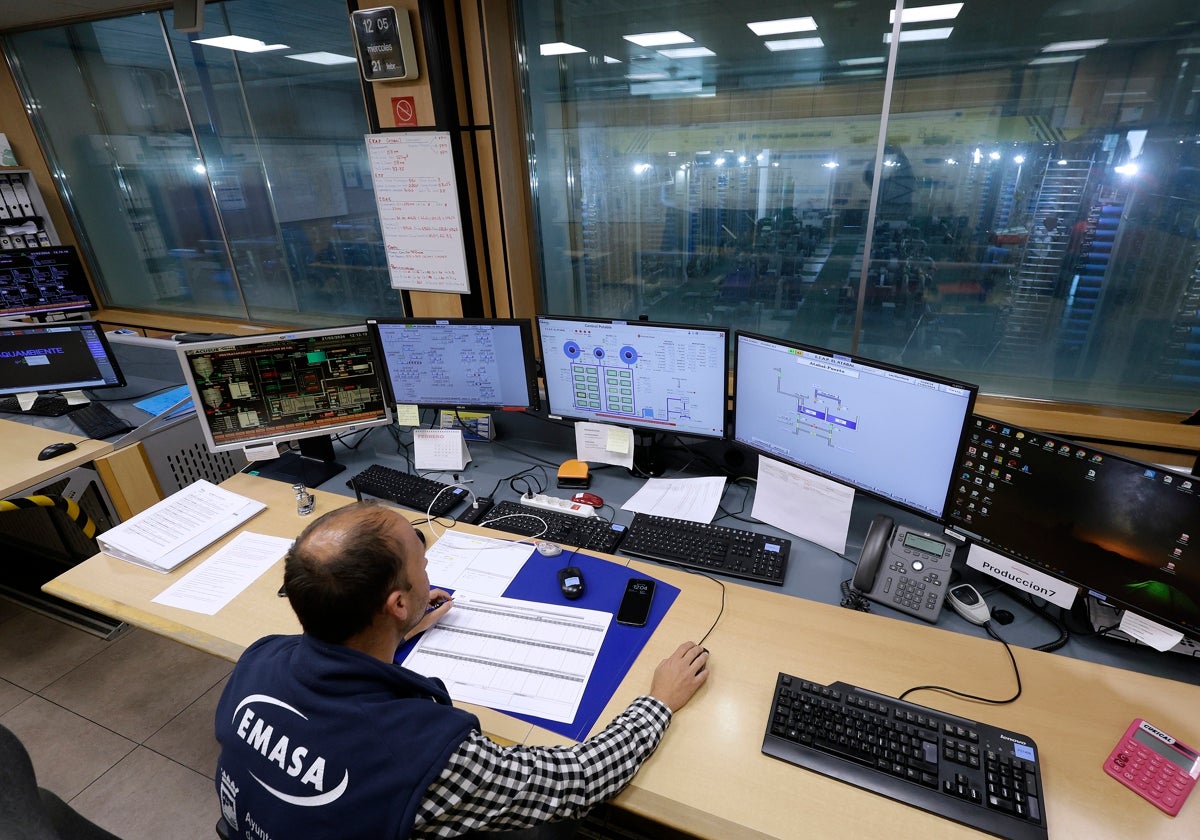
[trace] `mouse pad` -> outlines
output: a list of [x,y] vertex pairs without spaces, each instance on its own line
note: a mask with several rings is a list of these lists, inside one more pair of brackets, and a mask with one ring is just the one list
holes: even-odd
[[[657,580],[651,610],[645,627],[634,627],[616,624],[615,615],[630,578],[652,576],[584,553],[565,550],[559,555],[546,558],[535,551],[503,593],[507,597],[607,612],[614,615],[574,720],[566,723],[523,714],[505,713],[576,741],[584,740],[595,725],[617,688],[680,592],[678,588]],[[558,569],[572,565],[578,567],[584,577],[585,593],[571,602],[563,596],[557,578]],[[401,663],[415,640],[411,640],[396,653],[395,661]],[[649,690],[648,684],[640,689],[641,694]]]

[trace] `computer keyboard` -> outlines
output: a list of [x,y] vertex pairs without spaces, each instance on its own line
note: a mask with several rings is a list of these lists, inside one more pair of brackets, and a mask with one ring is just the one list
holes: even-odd
[[524,536],[533,537],[597,552],[614,553],[625,535],[626,528],[619,524],[607,522],[596,517],[579,517],[540,508],[533,508],[509,501],[498,502],[475,524]]
[[783,585],[792,542],[745,530],[639,513],[634,518],[621,545],[621,551],[626,554],[686,567],[774,585]]
[[101,403],[92,402],[70,413],[70,418],[89,438],[100,440],[135,429],[134,425],[113,413],[107,406]]
[[18,414],[23,413],[36,416],[57,417],[79,410],[88,403],[82,403],[70,404],[63,395],[56,393],[38,394],[30,409],[22,409],[16,396],[10,396],[0,397],[0,413]]
[[825,686],[780,672],[762,748],[763,753],[998,836],[1026,840],[1047,839],[1047,826],[1037,747],[1029,737],[838,682]]
[[405,507],[436,516],[446,515],[468,495],[466,490],[431,479],[403,472],[378,464],[374,464],[347,481],[347,485],[361,493],[390,501]]

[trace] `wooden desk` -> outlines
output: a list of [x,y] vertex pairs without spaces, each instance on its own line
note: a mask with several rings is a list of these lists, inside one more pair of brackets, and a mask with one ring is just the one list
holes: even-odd
[[[0,467],[0,499],[13,496],[29,488],[35,487],[72,469],[113,451],[113,444],[0,418],[0,437],[4,442],[4,457]],[[77,444],[77,450],[40,462],[37,457],[43,448],[52,443],[65,441]]]
[[[1010,696],[1015,684],[1006,652],[992,641],[727,583],[724,612],[705,644],[712,653],[710,682],[675,718],[663,744],[614,803],[624,809],[711,840],[776,837],[847,836],[956,837],[977,835],[962,826],[762,755],[760,749],[776,675],[780,670],[822,682],[845,681],[894,696],[917,684],[936,683],[987,696]],[[1015,650],[1025,688],[1021,699],[1009,706],[985,706],[926,692],[911,697],[918,703],[1023,732],[1040,746],[1050,837],[1194,837],[1200,805],[1189,801],[1179,818],[1169,818],[1102,773],[1102,761],[1133,718],[1142,717],[1193,744],[1200,741],[1194,710],[1200,707],[1200,687],[1023,649]],[[261,634],[298,631],[287,603],[275,595],[282,576],[279,570],[268,572],[217,616],[209,617],[149,603],[152,598],[200,561],[198,557],[166,576],[100,554],[47,584],[47,592],[231,659]],[[649,686],[654,667],[684,639],[698,640],[717,616],[722,599],[719,586],[708,580],[650,564],[630,564],[683,589],[681,594],[601,716],[599,727]],[[287,485],[238,475],[223,486],[268,502],[268,510],[248,524],[251,531],[291,537],[308,521],[295,516],[295,501]],[[518,742],[561,743],[561,737],[493,711],[474,708],[489,733]],[[348,498],[317,492],[318,514],[348,502]]]

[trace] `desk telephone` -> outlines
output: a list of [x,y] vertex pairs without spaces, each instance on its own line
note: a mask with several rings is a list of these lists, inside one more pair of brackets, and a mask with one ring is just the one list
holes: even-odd
[[867,534],[852,582],[852,587],[867,598],[928,622],[935,623],[938,619],[950,580],[954,546],[930,534],[897,524],[890,517],[881,514],[874,517]]

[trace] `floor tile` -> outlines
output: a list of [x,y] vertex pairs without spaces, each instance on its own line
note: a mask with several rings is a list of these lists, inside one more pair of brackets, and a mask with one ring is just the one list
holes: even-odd
[[27,611],[3,597],[0,597],[0,623],[1,623]]
[[106,649],[38,693],[86,718],[140,743],[148,738],[231,672],[232,663],[148,632],[139,630],[130,633],[113,643]]
[[32,696],[1,716],[0,721],[19,737],[32,758],[39,785],[49,789],[68,801],[95,781],[135,748],[136,744],[40,697]]
[[29,691],[37,692],[110,646],[121,642],[107,642],[89,633],[29,610],[22,610],[18,614],[0,624],[0,677]]
[[31,696],[30,692],[16,685],[5,680],[0,680],[0,715],[4,714]]
[[212,779],[220,751],[214,735],[214,716],[216,707],[227,680],[223,679],[143,743],[145,746]]
[[167,838],[197,838],[204,840],[215,837],[214,827],[221,811],[212,780],[143,747],[139,747],[70,802],[79,813],[125,840],[163,840]]

